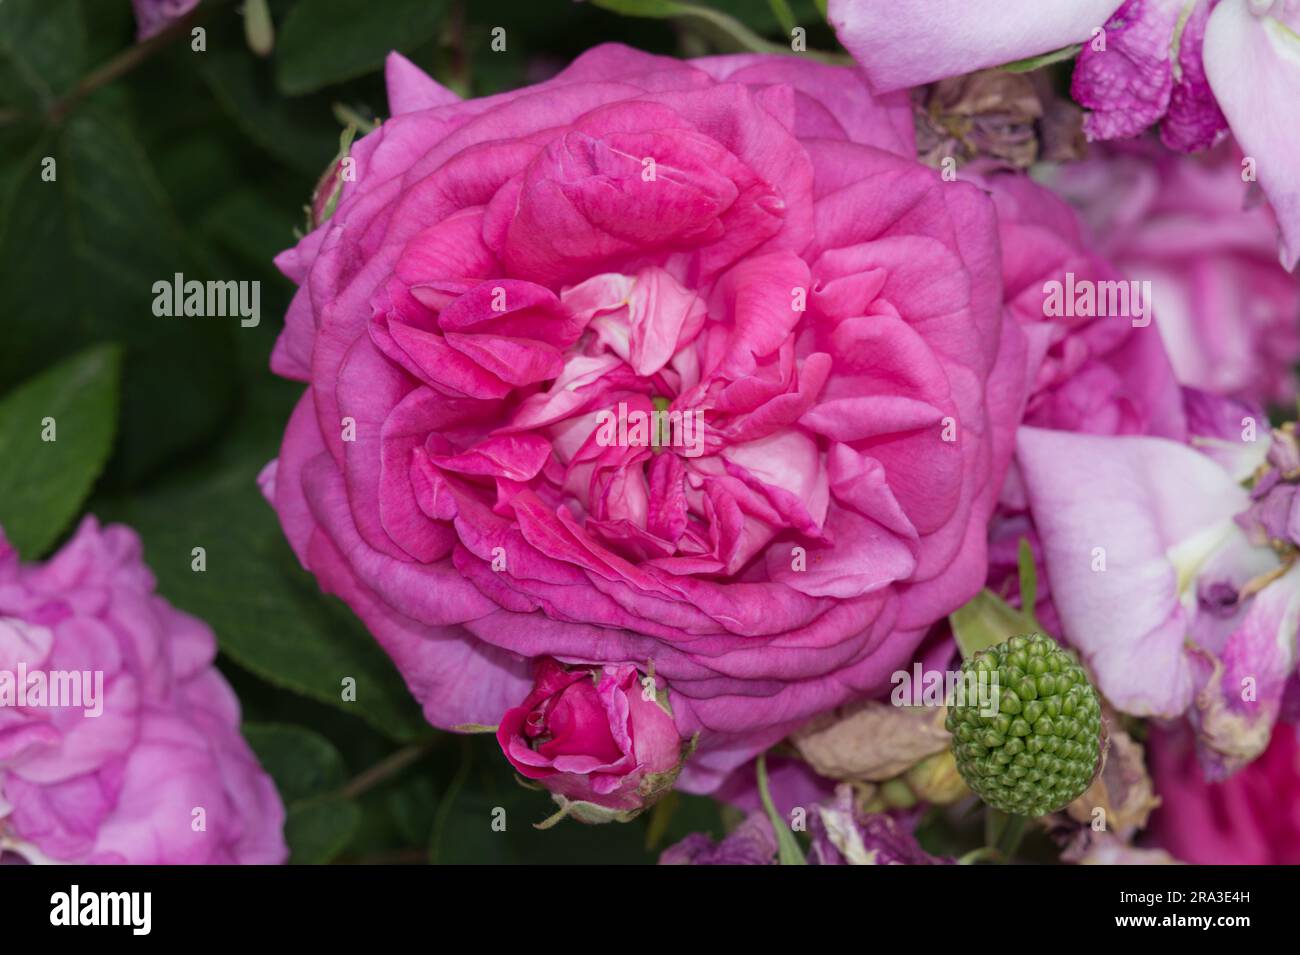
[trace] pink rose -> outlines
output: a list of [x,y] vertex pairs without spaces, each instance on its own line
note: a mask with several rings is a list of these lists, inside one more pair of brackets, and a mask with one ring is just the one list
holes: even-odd
[[1241,152],[1226,145],[1202,157],[1177,157],[1148,142],[1094,148],[1086,161],[1064,165],[1053,174],[1052,185],[1079,209],[1099,250],[1109,257],[1126,277],[1151,281],[1158,326],[1179,381],[1210,392],[1260,402],[1291,403],[1295,397],[1294,367],[1300,358],[1300,284],[1278,264],[1275,248],[1276,219],[1265,203],[1247,208],[1247,184],[1243,182]]
[[[984,529],[1003,475],[1022,393],[1023,341],[1002,326],[993,207],[974,187],[943,181],[914,160],[906,97],[873,98],[852,71],[783,57],[743,56],[685,62],[609,45],[588,52],[552,80],[492,98],[459,102],[400,57],[389,58],[390,99],[397,114],[352,148],[356,178],[345,183],[334,215],[276,261],[300,286],[271,362],[276,372],[309,384],[264,484],[300,561],[359,614],[396,662],[434,725],[494,724],[530,690],[531,659],[548,655],[572,664],[633,666],[667,685],[680,737],[702,736],[683,783],[701,790],[814,714],[856,695],[881,691],[930,626],[975,593],[985,577]],[[634,429],[656,412],[677,417],[665,440]]]
[[199,620],[176,610],[154,593],[154,578],[142,562],[139,538],[125,526],[103,528],[87,517],[71,540],[46,563],[24,565],[0,535],[0,854],[14,853],[32,862],[163,864],[282,863],[288,854],[283,835],[284,810],[277,792],[239,732],[240,710],[233,692],[213,665],[216,648],[212,631]]
[[1197,864],[1300,865],[1300,747],[1295,726],[1280,722],[1274,727],[1270,744],[1260,757],[1224,782],[1210,783],[1203,776],[1192,734],[1183,727],[1153,730],[1150,745],[1154,783],[1162,804],[1153,816],[1149,831],[1155,842],[1182,861]]
[[672,786],[681,763],[683,744],[672,717],[631,666],[579,667],[570,670],[549,657],[538,660],[535,687],[522,703],[504,714],[496,736],[507,758],[521,775],[539,782],[554,794],[564,812],[589,821],[627,820]]

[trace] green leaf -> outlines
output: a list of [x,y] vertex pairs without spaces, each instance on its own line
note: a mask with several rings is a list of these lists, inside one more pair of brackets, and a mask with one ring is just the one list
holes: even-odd
[[769,0],[769,5],[773,14],[785,35],[789,36],[798,24],[794,14],[786,0]]
[[[339,601],[321,594],[315,581],[298,564],[286,542],[274,512],[261,495],[255,480],[260,463],[246,459],[226,464],[207,462],[150,488],[149,492],[105,500],[101,510],[135,527],[144,538],[147,559],[158,579],[160,592],[178,606],[205,619],[216,631],[221,649],[243,667],[268,682],[360,716],[393,739],[406,741],[429,730],[406,686],[372,636]],[[192,570],[193,548],[204,547],[205,571]],[[355,701],[343,700],[344,679],[355,680]]]
[[980,592],[966,604],[949,616],[956,640],[964,659],[968,659],[979,651],[1001,643],[1013,636],[1031,633],[1037,629],[1033,619],[1010,605],[994,592],[986,588]]
[[[209,278],[193,258],[184,233],[136,135],[123,99],[111,88],[80,104],[62,126],[39,139],[9,181],[8,194],[0,199],[0,260],[5,262],[5,280],[0,283],[0,314],[6,318],[5,347],[0,350],[0,389],[92,342],[117,342],[124,346],[119,441],[108,470],[114,479],[129,483],[210,438],[227,420],[234,398],[233,335],[239,319],[155,317],[153,285],[181,271],[188,278]],[[41,176],[47,168],[56,176],[51,182]]]
[[622,15],[656,18],[664,18],[684,15],[690,11],[688,5],[670,0],[592,0],[594,5]]
[[27,109],[47,109],[78,80],[86,64],[86,32],[81,10],[76,0],[0,0],[0,102],[12,103]]
[[444,4],[438,0],[386,0],[382,4],[370,0],[299,0],[284,21],[276,54],[278,85],[285,94],[294,95],[315,91],[325,86],[360,76],[378,68],[391,50],[407,52],[433,37],[441,24]]
[[757,781],[761,801],[777,839],[778,847],[778,862],[782,865],[806,865],[807,863],[802,850],[790,827],[777,811],[769,791],[768,778],[766,766],[766,753],[759,755],[756,764]]
[[29,560],[43,556],[79,511],[110,454],[117,417],[120,351],[111,345],[89,349],[47,371],[10,393],[0,403],[0,486],[0,526],[22,556]]
[[[790,47],[788,33],[784,34],[785,42],[775,43],[766,39],[744,22],[722,10],[699,4],[679,2],[675,0],[591,0],[592,5],[625,15],[660,19],[667,18],[680,18],[721,49],[728,51],[759,52],[777,55],[795,55],[817,61],[848,64],[852,61],[843,55],[811,50],[795,54]],[[781,19],[769,14],[770,26],[783,30]],[[793,20],[798,18],[786,7],[785,11]]]
[[197,58],[196,68],[220,106],[245,135],[269,154],[308,178],[301,186],[300,204],[309,201],[313,182],[323,171],[337,148],[339,129],[329,110],[330,100],[324,96],[289,101],[276,89],[272,64],[247,54],[235,23],[211,24],[209,50]]
[[[301,221],[302,208],[280,208],[262,191],[249,187],[235,189],[216,200],[209,202],[206,213],[197,225],[198,231],[210,242],[220,247],[222,252],[237,254],[242,268],[259,268],[269,273],[273,268],[272,259],[294,241],[288,224]],[[267,317],[266,285],[264,285],[263,318]]]
[[667,0],[592,0],[594,5],[625,15],[655,18],[682,18],[704,28],[711,36],[740,51],[775,53],[792,53],[789,47],[769,42],[734,17],[710,7]]
[[361,810],[354,802],[338,797],[328,796],[318,799],[297,803],[288,810],[285,827],[285,836],[290,848],[290,864],[326,864],[347,847],[361,820]]
[[437,802],[437,791],[432,779],[422,775],[414,775],[400,781],[383,795],[383,808],[401,836],[408,845],[427,845],[433,823]]
[[333,744],[319,734],[302,727],[285,724],[268,724],[246,723],[243,727],[243,734],[264,768],[273,778],[283,800],[288,804],[333,793],[346,782],[347,771],[341,756]]
[[1019,73],[1030,72],[1052,64],[1074,58],[1082,48],[1081,43],[1046,53],[1005,64],[999,68],[1005,71]]
[[1032,623],[1037,626],[1035,611],[1037,603],[1037,571],[1031,544],[1027,538],[1021,538],[1018,547],[1018,569],[1020,598],[1022,613]]

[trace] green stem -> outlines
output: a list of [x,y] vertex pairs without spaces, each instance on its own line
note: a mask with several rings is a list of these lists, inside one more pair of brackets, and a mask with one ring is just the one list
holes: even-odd
[[791,829],[777,811],[769,790],[766,763],[766,753],[759,756],[756,762],[756,773],[760,799],[778,842],[778,860],[780,865],[807,865],[806,859]]
[[421,758],[437,745],[441,738],[434,736],[422,742],[408,745],[400,749],[356,776],[340,789],[339,795],[346,799],[356,799],[396,774]]
[[1028,817],[1020,815],[1010,815],[1002,829],[997,845],[997,849],[1004,865],[1011,862],[1024,834]]

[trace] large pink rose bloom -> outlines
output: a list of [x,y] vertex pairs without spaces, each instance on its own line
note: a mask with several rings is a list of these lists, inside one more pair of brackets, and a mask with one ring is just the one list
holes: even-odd
[[[277,261],[300,286],[272,360],[275,371],[308,384],[265,485],[301,562],[354,608],[393,657],[435,726],[497,722],[531,690],[531,658],[547,655],[571,665],[631,665],[666,684],[681,737],[702,736],[684,783],[700,790],[819,710],[885,687],[929,627],[979,589],[985,570],[984,528],[1005,468],[1025,367],[1019,336],[1002,331],[994,210],[983,194],[914,163],[906,98],[873,98],[852,71],[789,58],[747,56],[684,62],[604,45],[544,84],[462,104],[398,56],[388,64],[393,117],[354,147],[355,170],[331,219]],[[622,407],[632,415],[664,410],[703,427],[659,447],[601,426]]]
[[1081,211],[1096,245],[1128,278],[1151,281],[1159,329],[1180,382],[1203,390],[1262,403],[1290,403],[1295,397],[1294,366],[1300,358],[1300,282],[1279,265],[1275,251],[1276,219],[1264,202],[1248,207],[1241,152],[1226,145],[1202,157],[1183,157],[1164,151],[1150,141],[1094,148],[1087,161],[1065,165],[1052,174],[1052,185]]
[[[154,593],[154,578],[142,562],[139,538],[125,526],[101,527],[89,517],[62,550],[44,564],[20,564],[16,552],[0,537],[0,854],[36,862],[159,864],[281,863],[288,855],[282,832],[285,812],[274,786],[239,733],[239,702],[213,664],[216,648],[212,631],[199,620],[176,610]],[[79,674],[81,697],[36,695],[38,685],[71,687],[69,674]],[[25,681],[27,695],[10,698]]]
[[1271,741],[1261,756],[1225,782],[1207,782],[1198,761],[1194,738],[1185,726],[1154,730],[1150,744],[1153,780],[1162,804],[1153,817],[1149,832],[1156,843],[1183,861],[1196,864],[1300,865],[1300,747],[1294,725],[1280,721],[1273,729]]

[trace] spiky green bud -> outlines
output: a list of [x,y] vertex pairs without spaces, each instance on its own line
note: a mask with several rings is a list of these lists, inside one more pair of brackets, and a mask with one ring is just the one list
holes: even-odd
[[996,691],[979,699],[950,700],[946,726],[953,737],[952,747],[958,770],[969,786],[989,805],[1006,812],[1035,818],[1060,809],[1085,792],[1095,776],[1102,753],[1100,702],[1084,671],[1074,658],[1047,636],[1036,634],[1016,637],[974,654],[962,666],[963,676],[974,671],[977,680],[989,685],[996,674]]

